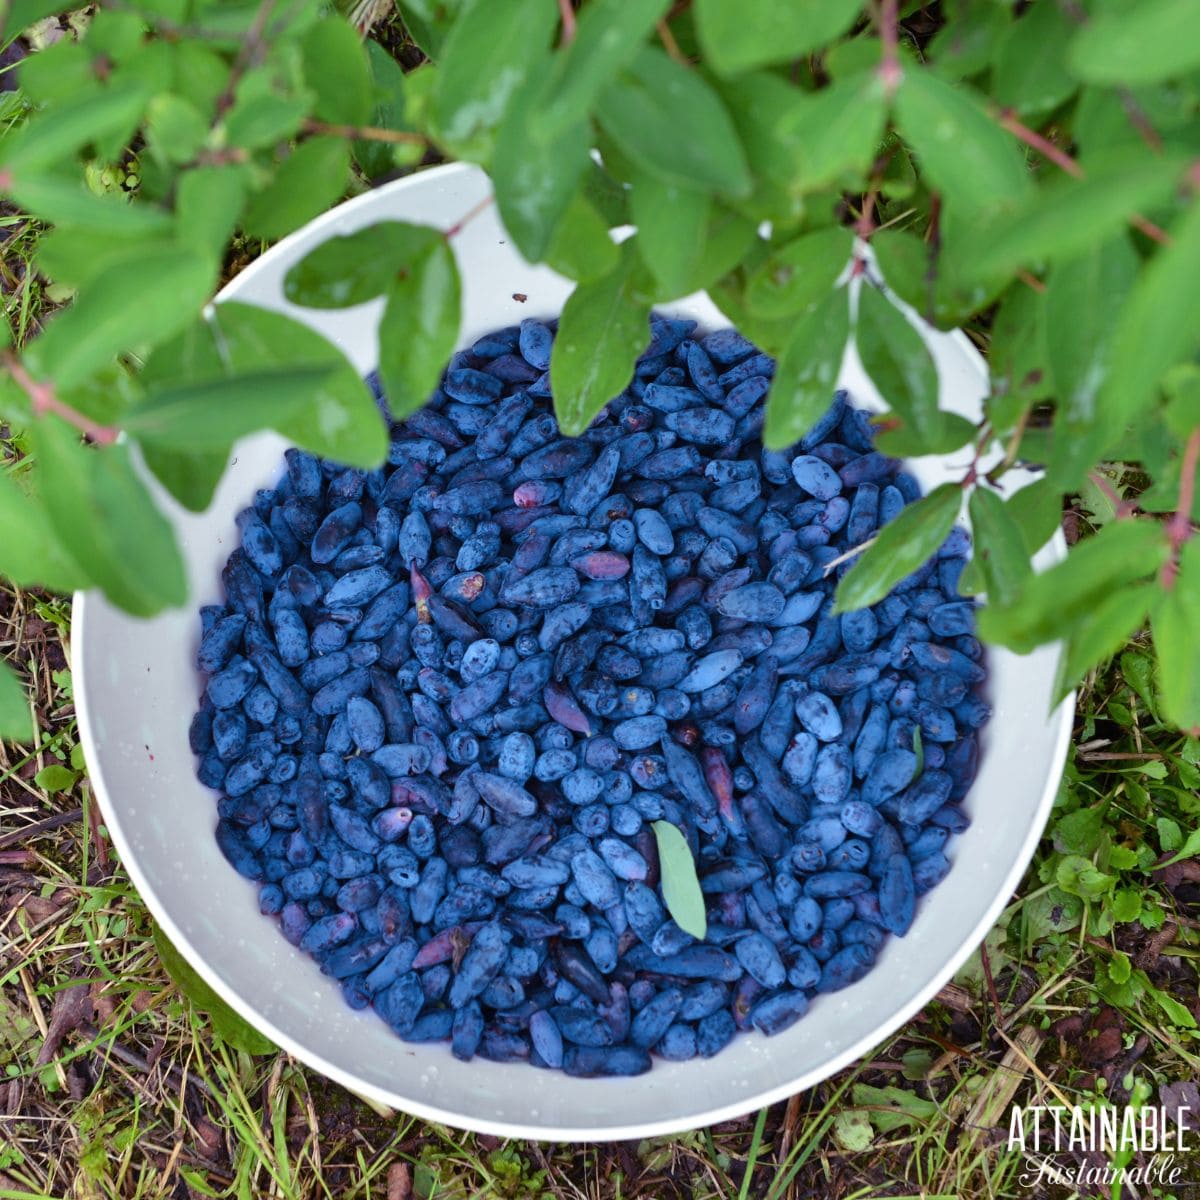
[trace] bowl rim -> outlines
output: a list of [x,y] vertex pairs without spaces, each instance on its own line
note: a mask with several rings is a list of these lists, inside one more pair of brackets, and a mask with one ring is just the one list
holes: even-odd
[[[206,984],[244,1020],[293,1057],[354,1094],[429,1121],[496,1136],[543,1141],[614,1141],[669,1135],[741,1117],[806,1090],[851,1065],[920,1011],[975,951],[1006,906],[1032,858],[1051,811],[1064,769],[1072,731],[1075,691],[1066,696],[1047,717],[1047,725],[1054,728],[1050,768],[1027,832],[975,930],[950,954],[922,988],[878,1026],[820,1064],[788,1081],[693,1115],[625,1125],[537,1124],[465,1114],[399,1094],[361,1079],[279,1029],[215,972],[175,920],[140,866],[131,839],[121,822],[119,806],[111,804],[91,711],[90,690],[82,647],[90,608],[100,596],[79,590],[73,596],[71,665],[74,675],[79,733],[101,817],[130,881],[164,933]],[[382,185],[333,207],[279,241],[224,286],[213,302],[236,298],[245,285],[302,241],[307,241],[358,208],[379,203],[380,197],[481,172],[469,163],[454,163],[432,167]],[[945,331],[958,345],[973,368],[987,379],[987,364],[965,333],[959,329]],[[1065,554],[1065,541],[1059,529],[1052,540],[1056,559]],[[923,321],[918,331],[924,339],[928,328]]]

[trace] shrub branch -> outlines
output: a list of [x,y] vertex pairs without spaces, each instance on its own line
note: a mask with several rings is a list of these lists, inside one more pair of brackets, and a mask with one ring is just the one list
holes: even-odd
[[[1076,160],[1044,136],[1022,123],[1010,107],[992,112],[1002,127],[1074,178],[1081,179],[1086,177],[1085,171]],[[1133,214],[1129,219],[1131,224],[1150,239],[1162,245],[1169,245],[1173,241],[1166,231],[1140,214]]]
[[1197,469],[1200,465],[1200,428],[1192,430],[1184,449],[1182,461],[1178,506],[1166,525],[1167,536],[1171,547],[1170,557],[1162,568],[1161,581],[1164,589],[1169,590],[1173,587],[1179,570],[1179,557],[1181,549],[1192,533],[1192,512],[1195,499],[1195,484]]
[[303,124],[303,129],[307,133],[338,136],[354,140],[363,140],[399,144],[417,144],[426,145],[429,141],[424,135],[410,131],[397,130],[376,126],[358,126],[346,124],[333,124],[313,119],[306,119]]
[[898,0],[881,0],[878,21],[882,47],[882,58],[878,71],[886,95],[891,98],[904,78],[899,58],[899,23]]
[[56,414],[98,444],[110,444],[116,441],[120,431],[116,427],[99,424],[58,398],[52,385],[36,381],[32,378],[16,355],[10,351],[4,353],[3,360],[13,379],[28,397],[34,417],[40,417],[48,413]]

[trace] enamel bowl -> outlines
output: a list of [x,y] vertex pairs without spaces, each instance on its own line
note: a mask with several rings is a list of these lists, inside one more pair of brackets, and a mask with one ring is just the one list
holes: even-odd
[[[73,662],[81,734],[96,794],[120,858],[157,921],[198,972],[236,1011],[288,1052],[356,1093],[424,1118],[499,1135],[559,1140],[630,1139],[670,1133],[735,1117],[805,1089],[859,1058],[926,1004],[977,946],[1002,911],[1027,866],[1049,813],[1061,774],[1071,729],[1071,699],[1050,712],[1058,647],[1019,656],[996,648],[989,652],[992,721],[987,725],[977,779],[965,803],[972,825],[950,842],[951,874],[920,901],[916,920],[905,939],[890,939],[870,974],[846,990],[817,998],[806,1018],[773,1039],[746,1033],[712,1059],[656,1065],[637,1080],[582,1080],[520,1064],[459,1062],[443,1044],[411,1045],[399,1040],[372,1011],[351,1012],[336,985],[258,913],[254,886],[234,873],[214,844],[215,796],[196,780],[186,733],[201,687],[193,662],[199,634],[198,605],[220,600],[219,569],[236,542],[234,514],[280,474],[283,439],[262,434],[239,443],[209,511],[189,514],[156,489],[185,555],[192,597],[188,605],[150,620],[133,619],[91,592],[75,598]],[[490,182],[479,169],[457,165],[431,169],[364,194],[325,214],[272,248],[227,286],[220,296],[285,312],[306,322],[336,343],[363,373],[374,368],[380,301],[341,311],[300,310],[282,298],[287,269],[323,240],[389,218],[448,228],[490,194]],[[491,204],[471,220],[452,242],[464,280],[462,346],[497,327],[559,312],[573,285],[545,267],[530,267],[512,248]],[[964,334],[935,331],[907,313],[935,356],[942,406],[976,420],[988,385],[985,365]],[[851,347],[838,380],[860,406],[883,407]],[[967,463],[963,454],[909,464],[925,489],[962,475]],[[661,307],[711,329],[729,324],[704,294]],[[1056,561],[1066,552],[1060,538],[1041,551],[1040,566]]]

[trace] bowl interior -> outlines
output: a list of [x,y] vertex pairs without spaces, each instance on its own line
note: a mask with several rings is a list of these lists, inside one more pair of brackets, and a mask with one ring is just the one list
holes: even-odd
[[[174,525],[187,563],[192,600],[149,621],[130,618],[93,593],[77,596],[73,642],[76,692],[83,743],[107,826],[133,881],[168,935],[207,981],[240,1013],[289,1052],[353,1090],[419,1116],[494,1134],[553,1139],[615,1139],[667,1133],[733,1117],[807,1087],[863,1054],[928,1000],[970,953],[1004,906],[1032,853],[1053,801],[1070,732],[1070,701],[1049,712],[1058,650],[1049,646],[1025,657],[991,650],[989,688],[994,710],[976,783],[964,803],[973,823],[948,847],[955,869],[921,901],[914,926],[904,940],[890,939],[873,971],[852,987],[817,1000],[804,1020],[773,1039],[743,1034],[711,1061],[661,1062],[631,1087],[619,1080],[583,1081],[517,1064],[456,1061],[445,1045],[410,1045],[396,1038],[373,1013],[348,1010],[337,986],[257,912],[255,888],[226,865],[214,842],[215,796],[196,781],[186,733],[200,689],[193,663],[199,628],[196,607],[220,598],[219,569],[237,542],[233,516],[281,471],[282,438],[263,434],[239,444],[210,509],[191,515],[155,490]],[[277,245],[230,284],[222,296],[287,312],[326,334],[364,373],[374,367],[379,302],[330,313],[295,308],[282,298],[282,276],[313,244],[384,218],[447,227],[491,192],[486,175],[474,168],[452,165],[397,181],[342,205]],[[543,267],[531,267],[512,249],[491,205],[453,240],[464,281],[463,345],[490,329],[559,312],[572,284]],[[942,405],[976,418],[988,384],[984,365],[963,335],[934,332],[909,314],[938,363]],[[860,406],[883,407],[851,347],[838,381]],[[661,307],[712,328],[729,324],[703,294]],[[911,463],[924,488],[961,476],[965,463],[924,458]],[[1041,554],[1044,562],[1057,560],[1064,548],[1053,543]]]

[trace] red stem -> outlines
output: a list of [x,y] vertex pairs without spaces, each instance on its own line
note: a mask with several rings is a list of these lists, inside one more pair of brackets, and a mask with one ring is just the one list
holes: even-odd
[[51,385],[38,382],[30,376],[18,358],[10,352],[4,355],[4,361],[14,380],[29,398],[33,414],[38,418],[49,412],[58,415],[98,444],[110,444],[116,441],[120,431],[117,427],[98,424],[58,398]]
[[1066,172],[1076,178],[1084,178],[1084,171],[1075,160],[1053,143],[1018,120],[1013,109],[1004,109],[999,114],[998,119],[1001,126]]
[[[1085,178],[1084,169],[1067,153],[1043,136],[1022,123],[1011,108],[999,111],[997,119],[1002,127],[1076,179]],[[1133,214],[1129,219],[1132,225],[1152,240],[1163,245],[1172,244],[1171,236],[1163,229],[1140,214]]]
[[571,0],[558,0],[562,26],[561,45],[565,46],[570,44],[574,38],[576,30],[576,19]]
[[1113,505],[1115,519],[1124,519],[1132,515],[1136,505],[1121,498],[1112,485],[1102,474],[1096,471],[1091,471],[1088,476],[1090,480]]
[[856,223],[855,230],[858,236],[865,240],[870,238],[876,227],[874,219],[874,210],[878,189],[876,184],[873,180],[865,197],[861,214]]
[[880,0],[879,25],[882,48],[882,58],[878,73],[887,96],[893,96],[903,77],[899,59],[899,23],[898,0]]
[[1162,585],[1167,591],[1172,588],[1178,573],[1178,560],[1181,549],[1192,533],[1192,522],[1191,515],[1195,498],[1195,482],[1197,469],[1200,464],[1200,427],[1192,431],[1185,446],[1181,467],[1181,475],[1178,506],[1166,525],[1166,529],[1171,548],[1171,556],[1162,571]]
[[448,240],[459,234],[468,223],[487,208],[494,200],[494,195],[489,195],[479,202],[469,210],[454,224],[443,232],[443,236]]

